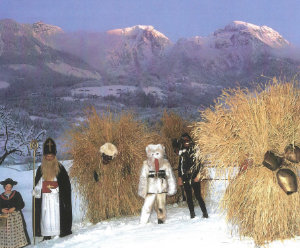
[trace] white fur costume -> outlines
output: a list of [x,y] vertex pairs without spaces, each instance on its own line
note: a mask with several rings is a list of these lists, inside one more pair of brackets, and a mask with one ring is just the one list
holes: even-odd
[[[141,197],[146,198],[142,209],[140,222],[144,224],[147,223],[151,214],[154,205],[157,214],[159,223],[163,223],[166,218],[166,195],[173,195],[177,192],[176,180],[171,166],[168,160],[164,158],[165,152],[165,147],[160,144],[155,145],[151,144],[146,147],[146,151],[148,159],[144,161],[143,166],[141,171],[139,184],[138,193]],[[155,159],[159,160],[158,161],[159,167],[159,171],[156,170],[155,165]]]

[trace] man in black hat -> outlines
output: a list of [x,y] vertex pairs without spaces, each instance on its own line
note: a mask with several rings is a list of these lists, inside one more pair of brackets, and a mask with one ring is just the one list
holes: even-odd
[[192,189],[194,192],[194,194],[199,204],[203,214],[203,218],[208,218],[208,215],[204,200],[201,195],[201,187],[199,177],[200,179],[200,163],[197,163],[195,155],[195,150],[193,140],[187,133],[183,133],[180,139],[181,147],[179,151],[179,155],[178,178],[178,182],[179,186],[183,185],[186,194],[187,202],[189,209],[191,218],[195,217],[194,207],[192,195]]
[[63,237],[71,234],[72,220],[71,188],[69,177],[63,165],[59,163],[56,157],[57,150],[56,149],[56,145],[53,139],[49,138],[44,142],[43,149],[43,159],[41,165],[37,170],[35,181],[36,185],[33,194],[35,197],[35,232],[36,236],[43,236],[44,240],[51,239],[51,236],[58,236]]

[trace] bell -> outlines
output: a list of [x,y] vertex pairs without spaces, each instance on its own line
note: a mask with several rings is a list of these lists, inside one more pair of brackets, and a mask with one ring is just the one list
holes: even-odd
[[294,146],[291,144],[289,145],[285,148],[285,153],[284,155],[287,160],[294,163],[299,163],[300,161],[300,148],[298,146]]
[[277,180],[279,185],[284,191],[287,195],[297,192],[297,179],[295,173],[291,170],[286,168],[284,169],[279,169],[277,173]]
[[269,169],[273,171],[274,171],[280,167],[282,162],[282,158],[281,158],[277,156],[271,151],[267,151],[264,156],[264,158],[263,165],[267,167]]

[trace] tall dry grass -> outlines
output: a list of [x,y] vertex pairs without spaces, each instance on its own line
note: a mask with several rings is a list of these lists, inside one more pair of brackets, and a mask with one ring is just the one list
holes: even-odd
[[289,144],[299,144],[300,140],[300,111],[299,82],[278,82],[275,80],[267,85],[265,91],[260,88],[250,93],[249,90],[235,89],[224,91],[222,95],[218,100],[214,108],[209,108],[200,113],[205,121],[196,123],[192,132],[195,138],[196,143],[201,147],[201,151],[213,165],[220,167],[226,167],[239,166],[240,162],[246,158],[253,161],[254,166],[261,166],[266,151],[271,150],[277,155],[283,156],[285,146]]
[[169,112],[165,110],[160,121],[160,125],[158,127],[158,132],[160,135],[162,139],[162,143],[165,145],[166,149],[166,153],[167,157],[173,168],[174,169],[176,170],[178,166],[178,156],[173,150],[172,143],[172,139],[179,139],[183,133],[190,133],[191,129],[190,124],[191,126],[191,123],[183,119],[180,116],[173,112]]
[[[79,191],[84,198],[85,205],[83,209],[86,213],[87,218],[93,223],[109,218],[119,216],[136,214],[140,212],[143,200],[137,194],[138,183],[140,170],[143,162],[146,158],[145,148],[148,144],[157,142],[157,134],[150,132],[142,122],[136,120],[132,113],[124,113],[117,115],[108,112],[102,115],[97,114],[96,109],[92,109],[86,112],[86,121],[79,127],[74,127],[69,133],[67,142],[69,150],[73,157],[73,165],[70,171],[70,175],[76,182],[77,187]],[[103,164],[100,156],[99,149],[106,142],[114,143],[118,150],[118,156],[107,165]],[[94,170],[99,176],[99,180],[97,183],[94,178]]]
[[[240,235],[245,236],[252,237],[257,245],[264,245],[275,240],[283,240],[293,238],[299,234],[300,222],[299,210],[300,204],[300,197],[299,193],[288,195],[279,187],[276,178],[276,173],[264,167],[252,167],[234,179],[228,186],[221,205],[226,213],[227,220],[232,224],[234,229],[237,228]],[[296,171],[291,164],[288,168]],[[300,182],[298,178],[298,186]]]
[[[204,121],[196,123],[192,132],[195,138],[196,143],[201,149],[201,153],[211,165],[220,168],[240,167],[246,159],[249,163],[248,169],[231,181],[225,194],[222,205],[227,214],[228,221],[237,226],[241,235],[251,237],[260,245],[277,239],[281,240],[290,238],[299,235],[299,225],[300,215],[297,211],[299,204],[299,192],[287,196],[278,185],[275,173],[263,167],[262,163],[266,152],[271,151],[278,156],[283,156],[285,147],[290,144],[300,146],[300,99],[299,82],[286,82],[274,80],[263,88],[259,87],[253,91],[238,89],[226,90],[218,100],[214,108],[207,109],[201,113]],[[286,166],[300,166],[286,162]]]

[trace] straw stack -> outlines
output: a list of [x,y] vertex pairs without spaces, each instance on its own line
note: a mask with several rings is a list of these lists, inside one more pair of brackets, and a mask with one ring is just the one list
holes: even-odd
[[173,169],[177,169],[178,165],[178,156],[173,150],[172,143],[172,139],[179,139],[183,133],[190,133],[191,129],[189,126],[192,124],[180,117],[180,116],[173,112],[168,112],[165,110],[161,119],[161,124],[159,128],[159,132],[162,138],[162,143],[165,145],[166,149],[166,154],[169,161],[173,168]]
[[[264,89],[258,87],[254,92],[238,89],[224,91],[216,103],[215,107],[202,112],[203,122],[196,123],[192,132],[196,139],[196,143],[201,149],[201,153],[214,167],[226,169],[238,167],[240,172],[230,183],[223,198],[222,205],[227,214],[228,221],[233,224],[233,228],[237,227],[240,235],[252,237],[257,245],[262,245],[272,241],[288,239],[299,235],[300,221],[299,206],[299,192],[288,195],[282,190],[278,184],[275,171],[270,170],[262,165],[266,152],[270,151],[279,157],[284,157],[284,150],[289,144],[300,147],[300,101],[299,82],[279,82],[274,78]],[[283,158],[282,167],[291,169],[297,175],[296,169],[299,163],[292,163]],[[297,179],[299,187],[299,179]]]
[[[114,117],[110,112],[99,116],[93,108],[87,114],[86,121],[79,127],[75,127],[69,134],[69,141],[68,139],[69,150],[73,157],[74,161],[69,175],[75,180],[79,191],[84,198],[85,206],[82,207],[91,223],[96,223],[102,220],[114,217],[135,214],[139,213],[142,205],[142,200],[137,194],[138,183],[140,171],[143,162],[146,158],[145,148],[147,145],[156,141],[157,135],[148,131],[145,125],[135,119],[133,113],[123,113]],[[103,164],[99,151],[99,149],[105,142],[110,142],[116,146],[118,150],[118,155],[108,164]],[[97,182],[94,177],[94,173],[98,173],[99,181]]]

